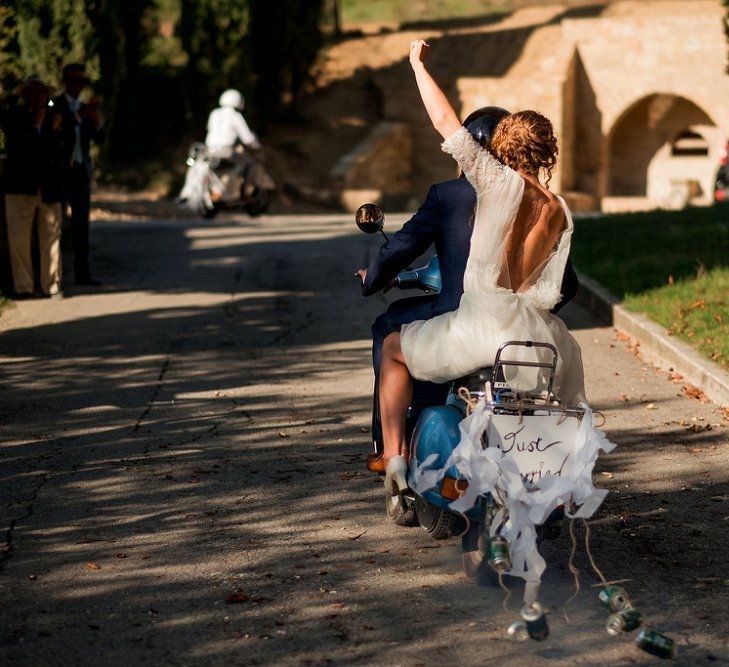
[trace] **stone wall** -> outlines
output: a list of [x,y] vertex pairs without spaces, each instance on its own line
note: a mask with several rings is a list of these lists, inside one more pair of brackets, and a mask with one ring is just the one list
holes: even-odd
[[[382,117],[401,128],[394,135],[405,137],[393,141],[376,139],[394,130],[379,128],[345,160],[336,176],[339,189],[377,192],[410,190],[411,204],[421,200],[430,184],[456,177],[457,166],[439,150],[440,139],[423,109],[407,58],[407,43],[415,37],[427,37],[432,46],[428,67],[462,118],[478,107],[495,104],[512,110],[535,109],[551,118],[559,139],[560,157],[550,187],[583,209],[606,207],[647,208],[675,200],[675,189],[691,190],[692,203],[709,203],[722,145],[729,136],[729,79],[726,73],[726,41],[722,24],[723,10],[720,0],[628,0],[596,3],[570,10],[558,5],[516,12],[503,20],[426,35],[419,32],[398,32],[358,44],[360,58],[369,62],[368,78],[380,92]],[[708,142],[707,156],[674,156],[670,148],[676,136],[693,127]],[[368,150],[387,153],[370,160],[363,155]]]
[[[693,197],[693,203],[709,203],[720,151],[729,134],[729,77],[726,73],[726,43],[722,23],[723,10],[719,1],[631,0],[610,4],[586,17],[562,17],[553,24],[537,27],[528,39],[520,57],[501,77],[462,77],[457,84],[463,109],[496,103],[513,109],[535,108],[551,118],[560,141],[560,164],[552,183],[556,191],[576,193],[575,200],[600,202],[602,198],[639,197],[664,206],[677,182],[697,182],[702,195]],[[677,135],[691,127],[700,127],[710,152],[706,157],[672,157],[669,147]]]
[[406,123],[380,122],[369,134],[366,138],[336,164],[330,175],[333,187],[338,191],[342,204],[346,210],[355,211],[362,203],[369,202],[383,204],[398,203],[410,197],[412,165],[412,142],[410,128]]

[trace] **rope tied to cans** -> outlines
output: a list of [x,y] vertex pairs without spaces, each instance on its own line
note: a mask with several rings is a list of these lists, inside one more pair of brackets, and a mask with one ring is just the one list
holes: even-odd
[[567,612],[567,608],[572,601],[578,596],[580,590],[579,569],[574,564],[574,559],[577,548],[577,542],[574,533],[574,519],[569,520],[569,531],[571,542],[571,549],[568,564],[568,568],[571,574],[573,575],[575,584],[575,590],[571,597],[564,603],[563,610],[564,619],[569,623],[571,622]]

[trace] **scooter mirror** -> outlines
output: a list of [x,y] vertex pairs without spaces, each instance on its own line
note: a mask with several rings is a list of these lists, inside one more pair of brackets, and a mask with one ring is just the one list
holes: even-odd
[[381,208],[375,204],[367,203],[359,207],[354,218],[359,229],[364,232],[370,234],[381,232],[384,225],[384,214]]

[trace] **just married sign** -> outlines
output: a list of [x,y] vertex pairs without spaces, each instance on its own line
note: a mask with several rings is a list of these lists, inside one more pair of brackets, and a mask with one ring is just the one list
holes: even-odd
[[560,414],[533,416],[522,418],[518,416],[493,414],[486,433],[489,446],[495,446],[514,460],[526,486],[533,489],[546,474],[560,476],[569,469],[575,452],[579,420],[575,417],[565,417]]

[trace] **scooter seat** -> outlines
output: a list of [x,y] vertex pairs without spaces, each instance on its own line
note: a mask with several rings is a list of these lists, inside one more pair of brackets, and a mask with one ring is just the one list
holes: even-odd
[[480,392],[484,391],[485,384],[492,379],[493,367],[484,367],[458,379],[453,380],[450,388],[452,393],[457,393],[460,387],[465,387],[470,393]]

